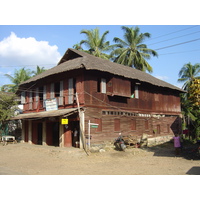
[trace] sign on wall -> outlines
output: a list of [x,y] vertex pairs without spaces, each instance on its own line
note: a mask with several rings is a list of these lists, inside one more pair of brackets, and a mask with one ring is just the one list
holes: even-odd
[[68,119],[62,119],[61,122],[62,125],[64,125],[68,124]]
[[51,98],[53,99],[46,99],[45,101],[46,111],[58,110],[58,108],[57,99],[55,98]]

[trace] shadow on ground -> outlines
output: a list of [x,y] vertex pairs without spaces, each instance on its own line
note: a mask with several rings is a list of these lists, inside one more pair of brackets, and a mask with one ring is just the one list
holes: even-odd
[[196,166],[192,167],[186,174],[191,175],[200,175],[200,167]]
[[179,155],[176,155],[175,152],[173,144],[173,142],[168,142],[163,144],[151,147],[147,147],[146,150],[150,152],[154,152],[154,156],[169,157],[173,157],[177,156],[178,157],[182,157],[189,160],[200,160],[200,155],[197,150],[199,145],[198,144],[184,143],[183,146],[182,150],[181,150]]

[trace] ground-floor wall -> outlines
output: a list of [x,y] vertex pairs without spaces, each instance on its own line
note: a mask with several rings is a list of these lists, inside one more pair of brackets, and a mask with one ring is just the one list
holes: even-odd
[[[85,114],[85,132],[87,135],[90,129],[91,140],[90,143],[93,144],[98,144],[108,141],[113,141],[117,138],[120,132],[125,136],[130,135],[136,138],[140,139],[144,134],[148,136],[148,138],[158,138],[161,142],[162,138],[168,138],[172,137],[176,133],[182,133],[181,118],[178,114],[170,115],[156,114],[146,113],[136,113],[125,111],[127,112],[116,110],[108,111],[102,110],[104,109],[87,108]],[[98,124],[98,127],[94,126],[89,129],[88,122]]]
[[79,134],[75,136],[74,133],[75,128],[79,131],[80,128],[79,123],[79,119],[77,115],[75,115],[68,118],[68,124],[62,124],[61,121],[63,117],[41,118],[43,119],[32,120],[30,119],[22,120],[22,142],[26,142],[31,144],[46,145],[64,147],[79,147],[80,143],[80,139]]
[[[181,117],[178,115],[167,115],[144,113],[135,113],[130,111],[108,110],[87,107],[81,112],[80,117],[77,113],[68,117],[68,124],[66,125],[61,124],[62,117],[45,118],[34,120],[22,120],[22,141],[27,142],[31,144],[48,145],[63,147],[83,147],[83,144],[86,144],[86,147],[94,145],[99,144],[110,142],[112,143],[119,135],[120,132],[125,136],[132,136],[139,140],[143,135],[147,135],[148,138],[159,138],[155,141],[162,141],[164,137],[164,139],[172,137],[176,133],[181,133]],[[78,131],[78,137],[74,137],[74,131],[76,127]],[[83,134],[86,137],[79,137]]]

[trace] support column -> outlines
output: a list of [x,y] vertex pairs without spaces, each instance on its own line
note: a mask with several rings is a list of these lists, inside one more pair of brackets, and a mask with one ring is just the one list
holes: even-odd
[[59,147],[64,147],[64,125],[61,124],[61,121],[62,117],[60,117],[59,120]]
[[22,120],[22,132],[21,139],[21,143],[24,143],[25,141],[25,122],[26,121]]
[[31,144],[32,144],[32,121],[30,120],[28,120],[28,143]]
[[[80,128],[83,129],[79,131],[82,131],[82,136],[86,135],[85,134],[85,115],[84,111],[80,111]],[[79,140],[80,148],[83,149],[83,143],[84,141],[82,137],[81,136],[80,134]]]
[[46,129],[46,121],[43,121],[42,124],[42,145],[47,145],[46,142],[46,134],[47,136]]

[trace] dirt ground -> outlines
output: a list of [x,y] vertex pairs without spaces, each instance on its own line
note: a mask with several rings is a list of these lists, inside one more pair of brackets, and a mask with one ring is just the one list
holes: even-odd
[[62,148],[50,146],[33,145],[18,143],[16,144],[9,144],[5,146],[0,145],[0,174],[3,175],[185,175],[189,174],[194,175],[200,175],[200,159],[191,154],[192,150],[187,148],[182,152],[180,156],[175,157],[174,151],[172,143],[168,143],[154,147],[142,149],[140,148],[134,148],[128,149],[124,152],[109,149],[104,152],[92,153],[88,156],[83,150],[75,148]]

